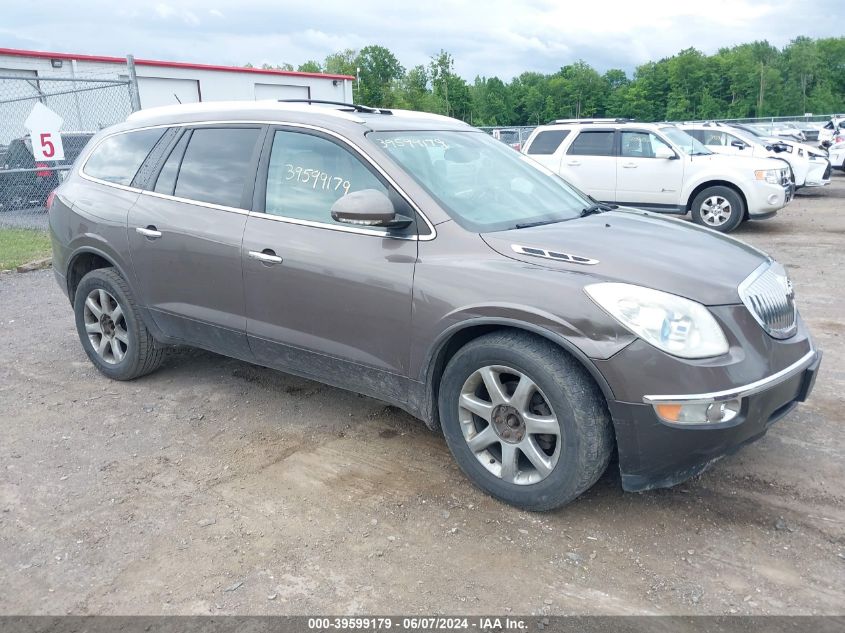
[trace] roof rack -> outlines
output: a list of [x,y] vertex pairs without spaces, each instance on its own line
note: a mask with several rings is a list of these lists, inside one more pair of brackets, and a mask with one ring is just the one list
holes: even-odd
[[558,119],[550,121],[547,125],[556,124],[581,124],[624,123],[635,122],[635,119],[627,118],[589,118],[585,119]]
[[324,105],[330,105],[341,106],[352,109],[357,112],[375,114],[393,115],[392,111],[388,109],[375,108],[358,104],[329,100],[307,99],[280,99],[277,101],[284,103],[302,103]]

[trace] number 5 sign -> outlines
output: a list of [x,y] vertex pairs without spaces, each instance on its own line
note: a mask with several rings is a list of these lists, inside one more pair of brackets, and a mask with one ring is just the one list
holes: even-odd
[[23,125],[30,131],[33,156],[36,160],[45,161],[64,160],[64,154],[60,131],[63,120],[59,115],[39,102],[37,102]]

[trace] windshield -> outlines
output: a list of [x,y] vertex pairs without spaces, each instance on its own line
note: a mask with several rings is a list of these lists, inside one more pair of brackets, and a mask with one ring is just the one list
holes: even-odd
[[679,128],[670,126],[660,128],[660,131],[663,133],[684,152],[689,155],[708,155],[714,153],[705,147],[702,143]]
[[517,228],[529,224],[561,222],[579,217],[584,209],[593,205],[594,201],[570,186],[559,177],[506,145],[479,131],[430,131],[374,132],[367,135],[439,202],[450,216],[462,226],[472,231],[487,232]]

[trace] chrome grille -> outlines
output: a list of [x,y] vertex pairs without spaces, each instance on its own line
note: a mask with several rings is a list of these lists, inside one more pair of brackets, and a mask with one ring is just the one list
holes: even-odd
[[796,310],[794,300],[794,290],[785,270],[782,265],[772,261],[764,264],[754,271],[738,288],[740,298],[757,321],[770,336],[781,339],[790,338],[796,332]]

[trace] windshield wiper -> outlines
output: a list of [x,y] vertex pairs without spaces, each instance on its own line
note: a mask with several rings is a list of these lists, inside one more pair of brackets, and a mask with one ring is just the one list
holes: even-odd
[[595,203],[583,209],[580,214],[580,217],[586,217],[590,215],[596,214],[618,208],[618,205],[607,204],[603,203]]
[[513,227],[516,229],[521,229],[528,228],[556,223],[564,221],[561,219],[554,219],[550,220],[544,220],[532,222],[524,223],[518,223]]

